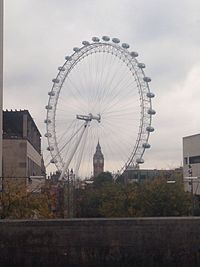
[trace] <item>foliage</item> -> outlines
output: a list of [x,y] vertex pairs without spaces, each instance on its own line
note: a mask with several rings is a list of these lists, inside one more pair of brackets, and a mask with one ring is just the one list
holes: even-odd
[[183,182],[177,178],[176,183],[172,184],[168,184],[165,178],[159,177],[152,181],[148,181],[144,183],[144,187],[140,186],[139,190],[138,199],[137,199],[140,204],[140,209],[137,216],[179,216],[188,215],[191,211],[191,197],[189,193],[184,191]]
[[51,200],[49,195],[46,191],[39,193],[33,193],[31,192],[27,193],[24,183],[18,180],[14,180],[10,181],[6,180],[8,181],[4,181],[4,190],[0,194],[0,218],[3,219],[5,218],[20,219],[35,218],[33,219],[42,218],[51,218],[52,216],[50,209],[50,204]]
[[105,186],[105,184],[111,183],[113,182],[113,178],[111,173],[109,172],[103,172],[96,177],[94,177],[93,181],[94,181],[93,183],[94,187],[98,187],[96,188],[100,187]]
[[108,186],[107,186],[104,191],[102,189],[102,200],[101,205],[99,209],[101,213],[104,217],[129,217],[133,216],[133,210],[135,210],[135,202],[136,198],[137,186],[136,184],[128,186],[127,186],[116,184]]
[[191,212],[191,195],[184,191],[183,183],[181,177],[173,177],[176,179],[176,183],[172,184],[168,184],[166,178],[158,177],[157,178],[139,183],[134,183],[126,185],[119,183],[99,183],[94,186],[90,186],[83,190],[76,191],[77,201],[77,217],[122,217],[167,216],[180,216],[189,215]]
[[83,189],[76,190],[75,198],[76,200],[76,216],[79,217],[102,217],[102,216],[99,210],[99,207],[101,204],[100,190],[99,189],[89,188],[86,190],[81,190]]

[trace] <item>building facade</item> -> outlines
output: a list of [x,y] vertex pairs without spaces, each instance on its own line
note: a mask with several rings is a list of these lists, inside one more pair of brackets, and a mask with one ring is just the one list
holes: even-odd
[[[189,136],[183,137],[183,172],[185,188],[188,192],[192,190],[194,194],[196,194],[200,195],[200,144],[200,134],[197,134]],[[190,182],[190,177],[197,177],[199,178],[195,178],[191,181]],[[190,187],[192,186],[193,188]]]
[[45,176],[45,169],[43,159],[41,153],[41,135],[39,131],[28,110],[12,111],[7,111],[7,110],[3,112],[3,175],[2,175],[4,179],[9,179],[13,178],[20,179],[27,187],[27,185],[31,188],[36,187],[37,182],[39,186],[41,182],[30,177],[32,176]]
[[93,173],[94,177],[97,177],[100,173],[104,172],[104,158],[103,154],[101,150],[101,145],[100,147],[99,141],[96,147],[96,151],[93,157]]
[[138,182],[142,182],[146,180],[151,180],[157,177],[162,177],[166,179],[167,180],[171,180],[173,177],[173,180],[176,176],[179,177],[181,176],[183,171],[182,167],[168,170],[164,169],[137,169],[129,167],[124,172],[122,176],[124,184],[125,183],[131,183]]

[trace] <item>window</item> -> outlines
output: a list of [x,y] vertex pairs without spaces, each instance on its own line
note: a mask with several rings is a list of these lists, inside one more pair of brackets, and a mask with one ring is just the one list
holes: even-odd
[[191,156],[193,157],[189,157],[189,164],[195,164],[200,163],[200,156]]
[[184,164],[187,165],[188,163],[188,158],[186,157],[184,157]]

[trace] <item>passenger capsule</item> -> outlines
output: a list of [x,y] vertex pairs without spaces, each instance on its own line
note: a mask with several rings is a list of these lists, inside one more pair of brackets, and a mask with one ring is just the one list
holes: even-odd
[[53,91],[51,91],[47,93],[49,94],[47,95],[51,96],[55,96],[55,92]]
[[136,162],[139,164],[143,164],[144,162],[145,161],[141,158],[137,158],[139,159],[136,159]]
[[74,52],[78,52],[80,49],[78,47],[74,47],[73,50]]
[[59,79],[55,78],[51,80],[53,81],[51,82],[55,83],[59,83],[61,81]]
[[149,92],[146,94],[148,98],[152,98],[155,97],[155,94],[151,92]]
[[142,79],[146,82],[151,82],[151,78],[149,77],[145,77]]
[[65,67],[63,66],[59,66],[58,69],[60,71],[65,71]]
[[92,37],[92,41],[95,42],[99,42],[101,40],[97,37]]
[[52,137],[52,134],[50,133],[45,133],[45,135],[43,136],[48,137]]
[[52,122],[51,121],[50,119],[46,119],[45,118],[44,123],[48,124]]
[[156,111],[150,108],[147,112],[149,115],[155,115],[156,113]]
[[154,130],[155,129],[151,126],[147,126],[149,127],[146,127],[146,130],[149,132],[153,132]]
[[88,41],[83,41],[82,44],[86,46],[90,44]]
[[125,43],[122,43],[122,47],[125,49],[128,49],[130,47],[129,44]]
[[130,52],[130,55],[135,58],[136,57],[138,57],[138,53],[136,52]]
[[143,68],[145,68],[145,64],[143,63],[138,63],[138,67],[142,69]]
[[52,106],[50,105],[46,105],[45,107],[47,110],[51,110],[52,108]]
[[65,60],[70,61],[71,59],[71,57],[69,56],[65,56]]
[[110,37],[106,36],[104,36],[103,35],[102,40],[107,42],[110,41]]
[[149,143],[143,143],[142,147],[143,145],[143,148],[148,149],[151,147]]
[[56,164],[58,161],[55,159],[51,159],[51,161],[50,162],[54,164]]
[[111,40],[115,43],[120,43],[120,40],[118,38],[114,38]]
[[53,151],[55,149],[51,146],[48,146],[47,149],[49,151]]

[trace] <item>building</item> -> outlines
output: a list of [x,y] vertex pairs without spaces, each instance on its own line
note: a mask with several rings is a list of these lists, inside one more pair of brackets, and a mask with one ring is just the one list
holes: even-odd
[[157,177],[163,177],[167,179],[165,180],[169,180],[177,176],[180,177],[181,174],[182,176],[183,169],[182,171],[182,167],[174,169],[167,170],[159,169],[137,169],[129,167],[124,172],[122,176],[124,183],[143,182],[141,181],[149,180],[153,179]]
[[[196,194],[200,195],[200,168],[200,134],[197,134],[189,136],[183,137],[183,172],[185,188],[188,192],[192,190],[194,194]],[[190,180],[189,176],[194,177],[199,177],[199,178],[192,179]]]
[[3,176],[2,174],[4,180],[8,179],[15,178],[19,180],[26,186],[31,190],[36,187],[40,187],[42,180],[40,179],[35,179],[31,176],[45,176],[45,169],[43,159],[41,153],[41,135],[35,123],[28,110],[12,111],[7,110],[3,112]]
[[96,147],[96,151],[93,157],[93,174],[95,178],[97,176],[104,171],[104,157],[101,150],[101,147],[98,140],[98,143]]

